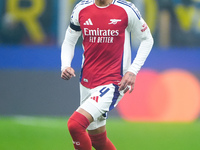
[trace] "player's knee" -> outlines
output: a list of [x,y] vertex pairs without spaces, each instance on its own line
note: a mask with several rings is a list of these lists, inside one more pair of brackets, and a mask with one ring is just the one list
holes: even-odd
[[88,119],[86,117],[79,113],[75,112],[69,119],[67,124],[68,128],[68,129],[70,132],[71,133],[76,133],[85,132],[86,128],[88,127],[89,123]]
[[69,119],[67,124],[69,132],[72,133],[78,132],[77,131],[77,122],[71,119]]
[[84,129],[83,126],[79,125],[81,124],[76,121],[70,118],[68,121],[68,124],[67,124],[69,132],[72,134],[77,134],[81,132],[85,131],[85,127]]

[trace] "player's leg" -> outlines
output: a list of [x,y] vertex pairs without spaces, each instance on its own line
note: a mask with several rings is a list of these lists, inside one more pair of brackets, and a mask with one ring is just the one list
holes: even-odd
[[[87,132],[86,133],[86,129],[93,120],[93,117],[88,112],[81,108],[78,108],[70,118],[69,117],[68,124],[68,128],[73,140],[74,145],[75,149],[84,150],[90,150],[92,149],[92,145],[91,140]],[[87,99],[91,94],[91,89],[85,87],[80,84],[80,105],[82,105]]]
[[[70,118],[68,121],[68,125],[69,131],[72,137],[75,149],[85,149],[80,146],[86,147],[84,148],[88,150],[92,149],[92,146],[91,141],[89,137],[87,131],[86,133],[86,129],[93,120],[92,116],[86,111],[84,109],[80,108],[78,108]],[[82,105],[91,94],[91,89],[85,87],[80,84],[80,105]],[[81,135],[80,133],[81,131]],[[85,144],[82,144],[83,143]],[[77,147],[79,148],[76,148]]]
[[87,132],[86,133],[86,129],[93,120],[92,116],[84,110],[82,109],[77,109],[79,110],[75,111],[69,119],[68,122],[68,128],[70,133],[73,140],[74,148],[78,150],[92,150],[92,145],[91,140]]

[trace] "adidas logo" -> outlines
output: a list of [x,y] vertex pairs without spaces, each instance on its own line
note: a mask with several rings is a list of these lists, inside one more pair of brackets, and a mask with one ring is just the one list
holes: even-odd
[[93,24],[90,18],[83,24],[86,25],[93,25]]
[[90,98],[98,103],[99,96],[92,96],[94,97],[90,97]]

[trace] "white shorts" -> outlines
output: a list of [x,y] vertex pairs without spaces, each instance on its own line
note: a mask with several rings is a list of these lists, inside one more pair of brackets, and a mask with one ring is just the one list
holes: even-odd
[[81,84],[80,85],[80,107],[89,113],[90,113],[94,120],[88,127],[87,129],[89,130],[93,130],[105,125],[106,123],[107,112],[108,112],[114,108],[118,103],[122,97],[123,95],[123,91],[118,91],[119,86],[112,84],[105,85],[96,87],[94,89],[90,89],[85,87]]

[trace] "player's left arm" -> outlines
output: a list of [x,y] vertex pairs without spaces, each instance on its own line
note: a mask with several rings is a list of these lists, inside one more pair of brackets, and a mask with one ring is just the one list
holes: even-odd
[[145,62],[152,48],[154,42],[149,28],[145,21],[144,21],[140,15],[141,14],[136,15],[136,13],[135,13],[131,15],[129,25],[130,30],[133,34],[135,36],[140,40],[140,45],[138,49],[137,54],[131,65],[128,69],[128,70],[123,77],[120,83],[119,84],[119,90],[124,90],[124,93],[130,90],[131,93],[133,90],[137,74]]
[[140,45],[138,49],[137,54],[131,65],[128,69],[128,71],[133,72],[136,76],[137,74],[145,62],[152,48],[154,41],[149,28],[145,21],[141,18],[140,19],[140,20],[137,19],[134,24],[134,27],[132,28],[132,32],[134,36],[135,36],[139,39],[140,43]]

